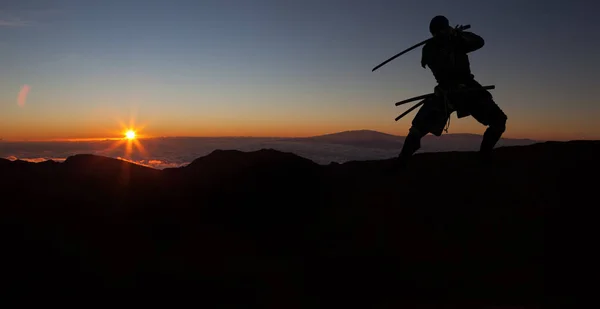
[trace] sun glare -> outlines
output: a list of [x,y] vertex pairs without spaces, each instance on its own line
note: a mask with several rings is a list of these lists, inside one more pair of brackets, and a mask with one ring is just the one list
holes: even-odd
[[130,120],[128,125],[118,120],[121,129],[113,131],[114,137],[121,135],[121,138],[116,138],[115,142],[108,146],[109,147],[103,151],[112,156],[117,156],[117,155],[112,152],[123,150],[123,153],[118,155],[120,157],[132,160],[132,155],[144,157],[149,156],[142,144],[142,139],[146,137],[143,133],[145,125],[136,125],[133,118]]
[[130,140],[132,140],[136,138],[136,134],[135,131],[131,130],[129,130],[125,133],[125,137]]

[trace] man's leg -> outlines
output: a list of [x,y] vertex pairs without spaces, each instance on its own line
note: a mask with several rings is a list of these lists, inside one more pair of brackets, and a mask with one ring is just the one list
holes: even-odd
[[398,157],[398,162],[401,168],[405,168],[408,164],[414,153],[420,149],[421,145],[420,140],[430,132],[439,136],[441,134],[445,121],[446,117],[443,110],[439,107],[440,101],[435,98],[429,98],[419,110],[412,122],[412,125],[406,138],[401,152]]
[[480,152],[481,158],[485,161],[489,161],[491,158],[492,151],[506,129],[507,116],[493,100],[490,94],[489,98],[486,98],[478,102],[473,102],[471,113],[474,118],[479,122],[488,127],[484,133],[480,148]]
[[421,145],[420,142],[422,137],[424,137],[428,132],[419,129],[413,125],[409,130],[409,132],[404,142],[403,147],[399,156],[400,159],[407,161],[416,151],[420,149]]
[[409,130],[409,132],[405,140],[401,151],[396,161],[395,169],[400,170],[405,170],[408,166],[411,159],[413,155],[421,146],[420,141],[427,133],[426,131],[424,132],[417,128],[413,125]]
[[498,119],[490,123],[490,124],[484,133],[482,142],[480,148],[480,152],[485,153],[491,153],[496,144],[500,139],[506,128],[506,123],[507,117],[498,117]]

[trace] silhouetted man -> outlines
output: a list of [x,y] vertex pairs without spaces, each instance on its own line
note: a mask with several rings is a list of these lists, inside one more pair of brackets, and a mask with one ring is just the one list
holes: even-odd
[[448,19],[443,16],[435,16],[430,23],[430,31],[434,38],[423,46],[421,64],[424,69],[427,65],[431,70],[438,84],[435,88],[436,95],[426,100],[413,120],[408,134],[399,157],[400,166],[405,167],[409,159],[420,147],[421,138],[430,133],[440,136],[449,120],[450,114],[456,110],[458,119],[471,115],[479,122],[488,127],[484,134],[480,149],[480,155],[484,162],[489,163],[493,148],[504,132],[507,117],[494,101],[491,94],[485,89],[466,92],[461,90],[477,88],[482,88],[471,73],[469,59],[467,54],[483,47],[485,42],[481,37],[470,32],[460,31],[450,27]]

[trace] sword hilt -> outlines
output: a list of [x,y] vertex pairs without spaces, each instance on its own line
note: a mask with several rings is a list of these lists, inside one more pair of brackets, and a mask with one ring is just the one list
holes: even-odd
[[463,31],[471,28],[471,25],[464,25],[458,26],[458,24],[455,28],[456,30]]

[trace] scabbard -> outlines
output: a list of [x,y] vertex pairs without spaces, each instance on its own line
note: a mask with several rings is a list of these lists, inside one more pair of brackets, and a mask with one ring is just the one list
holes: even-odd
[[425,100],[422,101],[416,104],[412,107],[397,117],[396,116],[395,121],[397,121],[405,116],[411,112],[415,109],[419,107],[424,104]]
[[[432,93],[430,94],[424,95],[413,98],[396,103],[396,105],[399,105],[422,99],[422,101],[416,104],[412,107],[394,119],[397,121],[405,116],[414,110],[422,105],[428,97],[435,95],[436,94]],[[495,89],[495,85],[491,85],[489,86],[485,86],[481,88],[471,88],[458,91],[456,92],[462,92],[479,91],[484,90]]]
[[[435,93],[429,93],[431,94],[427,94],[415,97],[408,99],[395,103],[396,107],[397,106],[415,101],[428,98],[435,95]],[[455,91],[455,93],[467,92],[476,91],[488,90],[495,89],[495,85],[491,85],[489,86],[484,86],[480,88],[479,87],[475,88],[469,88]]]

